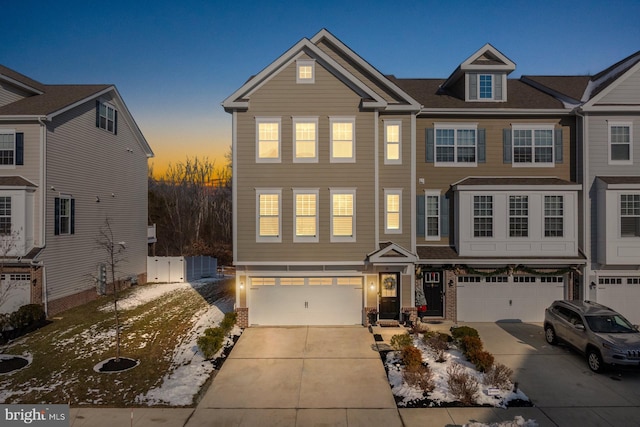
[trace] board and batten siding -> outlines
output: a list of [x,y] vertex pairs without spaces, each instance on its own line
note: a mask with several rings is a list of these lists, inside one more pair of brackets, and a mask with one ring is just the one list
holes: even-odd
[[[123,114],[119,114],[117,136],[96,127],[96,109],[95,100],[91,100],[55,118],[48,128],[47,155],[46,246],[39,259],[45,262],[48,297],[51,301],[95,287],[94,278],[99,264],[107,261],[107,255],[96,243],[101,228],[109,218],[116,242],[126,241],[125,261],[117,267],[120,278],[146,273],[147,242],[147,156],[137,141]],[[75,200],[75,234],[54,236],[54,199],[61,195],[71,195]]]
[[[454,117],[421,117],[417,119],[416,132],[416,160],[417,180],[424,178],[425,184],[417,184],[417,195],[423,195],[426,190],[440,190],[442,195],[449,192],[451,185],[463,179],[472,176],[511,177],[556,177],[569,181],[575,181],[574,173],[571,168],[575,154],[570,152],[570,147],[575,141],[575,118],[529,118],[521,116],[492,117],[482,118],[476,116],[467,118]],[[485,155],[486,161],[475,166],[442,167],[426,162],[426,128],[433,128],[435,123],[477,123],[477,129],[485,129]],[[563,152],[563,163],[555,163],[552,167],[514,167],[512,163],[504,163],[503,154],[503,129],[511,128],[511,124],[553,124],[555,128],[562,128]],[[429,240],[427,244],[450,244],[450,237],[443,237],[439,240]],[[418,244],[424,243],[423,237],[418,237]],[[451,217],[450,224],[455,223]]]
[[[296,84],[296,65],[294,61],[250,95],[250,110],[237,113],[237,160],[233,170],[236,175],[237,243],[237,262],[302,262],[361,261],[374,247],[374,134],[375,122],[373,113],[358,110],[362,98],[316,62],[315,84]],[[257,188],[278,188],[282,190],[282,243],[256,243],[256,192]],[[311,188],[319,190],[318,210],[319,214],[319,243],[293,243],[293,188]],[[347,243],[330,243],[330,188],[356,189],[356,241]],[[357,163],[330,163],[329,118],[334,116],[355,117],[356,139],[355,155]],[[318,117],[318,163],[293,163],[293,117]],[[281,163],[256,163],[256,117],[272,117],[281,119]]]

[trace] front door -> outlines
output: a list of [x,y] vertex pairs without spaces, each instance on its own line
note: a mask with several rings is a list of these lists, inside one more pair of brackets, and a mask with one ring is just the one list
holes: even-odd
[[427,306],[427,310],[424,316],[443,317],[443,275],[441,271],[435,271],[433,272],[425,272],[423,276],[423,288]]
[[379,319],[392,319],[399,320],[400,304],[400,277],[399,273],[382,273],[380,276],[380,308]]

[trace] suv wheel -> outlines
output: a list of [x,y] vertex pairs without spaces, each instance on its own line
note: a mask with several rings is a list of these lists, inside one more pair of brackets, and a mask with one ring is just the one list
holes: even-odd
[[587,352],[587,361],[590,369],[594,372],[601,372],[604,368],[604,363],[602,358],[598,350],[591,348]]
[[547,342],[551,345],[556,345],[557,343],[557,337],[555,333],[555,331],[553,327],[549,325],[546,325],[544,330],[545,334],[545,338]]

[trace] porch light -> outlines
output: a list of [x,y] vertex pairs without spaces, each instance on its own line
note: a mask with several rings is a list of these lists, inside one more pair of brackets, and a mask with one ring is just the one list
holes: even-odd
[[244,289],[244,282],[240,282],[240,289]]
[[451,278],[448,283],[449,287],[453,287],[454,283],[454,282]]
[[370,281],[370,290],[373,291],[375,290],[374,284],[373,280],[371,283]]

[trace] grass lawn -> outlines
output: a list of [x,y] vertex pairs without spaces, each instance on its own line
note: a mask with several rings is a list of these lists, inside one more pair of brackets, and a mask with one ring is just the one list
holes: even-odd
[[[67,311],[54,318],[52,323],[3,347],[1,353],[16,355],[31,355],[32,363],[22,370],[0,376],[0,403],[68,403],[73,406],[90,405],[121,407],[136,406],[135,397],[160,385],[171,364],[172,357],[183,336],[187,333],[198,319],[198,315],[218,299],[232,296],[233,280],[225,280],[198,288],[182,287],[128,310],[119,310],[121,322],[121,356],[141,360],[140,365],[132,370],[118,373],[99,373],[94,371],[94,366],[104,360],[115,356],[115,323],[113,311],[99,310],[106,305],[114,305],[111,296],[102,297],[95,301]],[[120,294],[123,299],[137,288],[132,288]]]

